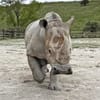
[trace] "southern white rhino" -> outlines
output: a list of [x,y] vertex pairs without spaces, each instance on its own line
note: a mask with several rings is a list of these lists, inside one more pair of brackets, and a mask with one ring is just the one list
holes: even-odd
[[47,66],[45,65],[50,64],[52,68],[50,74],[50,81],[49,88],[54,90],[57,89],[56,74],[72,74],[72,70],[69,63],[70,59],[72,46],[71,42],[70,33],[70,28],[73,22],[74,18],[75,17],[71,17],[67,22],[63,22],[61,18],[57,13],[53,12],[49,12],[42,18],[33,22],[27,26],[25,33],[25,42],[28,61],[30,67],[33,75],[34,80],[35,80],[40,83],[45,79],[45,75],[46,75],[44,70],[45,70]]

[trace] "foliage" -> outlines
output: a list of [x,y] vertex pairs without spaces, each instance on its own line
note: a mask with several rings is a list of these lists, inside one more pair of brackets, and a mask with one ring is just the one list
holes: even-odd
[[25,28],[27,24],[29,24],[31,21],[36,19],[37,17],[36,18],[37,14],[36,14],[39,8],[41,7],[39,3],[35,2],[29,5],[23,5],[18,2],[17,2],[13,4],[9,6],[10,5],[6,5],[3,10],[4,11],[0,11],[5,14],[3,15],[6,15],[6,20],[4,20],[7,27],[9,28],[13,27],[18,28],[20,27]]
[[[72,16],[75,16],[75,21],[72,27],[72,30],[75,31],[82,31],[88,21],[92,22],[96,22],[100,23],[100,9],[99,0],[98,2],[94,2],[90,1],[88,6],[86,6],[80,7],[80,6],[79,2],[70,2],[64,3],[66,2],[54,3],[48,3],[40,4],[42,3],[33,2],[33,3],[29,5],[24,5],[20,4],[16,5],[20,8],[18,8],[19,13],[19,25],[21,28],[25,28],[28,24],[37,19],[43,17],[46,13],[50,11],[54,11],[58,13],[62,17],[63,21],[67,22],[66,21]],[[4,7],[0,6],[0,28],[3,29],[1,28],[17,27],[18,24],[16,20],[16,16],[14,11],[14,7],[17,8],[13,5],[9,6],[11,7],[8,6]],[[13,10],[8,10],[11,9]],[[10,17],[11,16],[13,17]]]
[[20,25],[25,27],[30,23],[38,18],[38,12],[41,7],[41,4],[40,4],[36,2],[33,3],[28,6],[29,5],[23,5],[23,6],[21,10],[20,21]]
[[85,32],[95,32],[100,31],[100,25],[96,22],[87,22],[86,25],[83,30]]
[[5,10],[7,14],[7,25],[13,27],[19,27],[19,19],[21,6],[19,2],[16,2],[16,3],[10,6],[6,6],[5,9]]
[[1,1],[2,5],[7,6],[8,5],[9,7],[12,3],[13,4],[19,0],[1,0],[0,3]]
[[89,2],[89,0],[83,0],[79,3],[83,6],[86,6]]

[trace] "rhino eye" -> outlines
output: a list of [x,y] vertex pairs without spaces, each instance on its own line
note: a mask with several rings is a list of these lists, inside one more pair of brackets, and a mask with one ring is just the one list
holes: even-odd
[[48,49],[49,54],[53,53],[52,52],[51,48]]
[[51,52],[50,48],[49,50],[48,50],[50,54]]

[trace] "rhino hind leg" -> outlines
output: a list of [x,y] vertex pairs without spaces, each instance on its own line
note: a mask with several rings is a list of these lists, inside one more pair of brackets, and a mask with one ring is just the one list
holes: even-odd
[[45,73],[42,69],[42,67],[43,67],[47,64],[46,60],[37,58],[38,57],[34,57],[28,56],[28,62],[32,72],[34,80],[35,80],[40,83],[42,83],[45,78]]

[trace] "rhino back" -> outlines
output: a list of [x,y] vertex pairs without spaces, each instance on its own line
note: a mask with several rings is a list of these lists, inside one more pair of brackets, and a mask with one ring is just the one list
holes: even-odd
[[26,28],[25,35],[25,43],[27,51],[27,55],[34,56],[36,56],[40,58],[44,58],[45,56],[44,44],[45,34],[45,29],[40,27],[39,24],[39,20],[38,20],[34,22],[33,22],[27,26],[29,27]]

